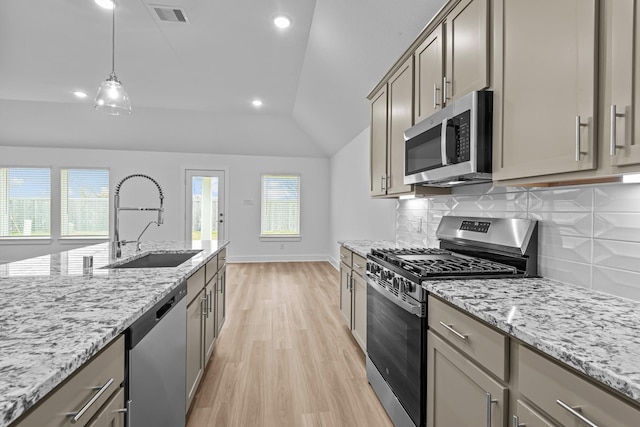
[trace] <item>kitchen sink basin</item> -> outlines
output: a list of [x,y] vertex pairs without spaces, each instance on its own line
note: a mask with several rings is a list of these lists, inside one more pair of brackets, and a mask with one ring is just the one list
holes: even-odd
[[152,268],[175,267],[180,265],[201,251],[185,251],[183,252],[175,252],[171,253],[163,252],[152,252],[143,256],[121,264],[107,266],[107,268],[112,268],[116,269],[121,268]]

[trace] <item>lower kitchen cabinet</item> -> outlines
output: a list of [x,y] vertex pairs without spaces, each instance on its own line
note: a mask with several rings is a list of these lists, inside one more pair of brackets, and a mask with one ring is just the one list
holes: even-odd
[[226,313],[226,267],[223,263],[220,269],[217,274],[217,289],[215,292],[215,336],[217,337],[220,335],[221,329],[224,324]]
[[436,335],[429,330],[427,348],[427,427],[478,426],[507,427],[508,388],[497,381]]
[[187,324],[186,339],[187,343],[186,354],[186,407],[188,411],[190,406],[204,372],[204,324],[203,320],[206,314],[205,308],[206,302],[205,292],[202,289],[190,303],[187,308]]
[[514,414],[512,415],[513,427],[554,427],[554,425],[547,419],[522,401],[518,399],[516,403]]
[[122,411],[125,407],[123,390],[121,386],[124,380],[124,367],[125,351],[124,338],[122,334],[75,372],[72,376],[43,399],[23,418],[11,427],[67,427],[72,425],[97,427],[104,426],[122,426],[124,421]]
[[205,287],[204,289],[206,301],[205,299],[204,328],[204,363],[209,360],[212,354],[217,334],[216,323],[216,297],[218,279],[217,273]]
[[366,259],[341,245],[340,250],[340,312],[356,341],[364,352],[366,352],[366,332],[367,286],[364,278],[364,274],[366,266]]

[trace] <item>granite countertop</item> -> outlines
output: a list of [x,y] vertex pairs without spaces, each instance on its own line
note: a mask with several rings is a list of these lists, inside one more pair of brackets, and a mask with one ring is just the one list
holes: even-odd
[[543,278],[526,278],[522,279],[498,279],[435,281],[422,285],[426,290],[475,316],[559,361],[568,365],[640,403],[640,312],[640,302],[630,300]]
[[402,243],[394,241],[380,240],[341,240],[337,243],[365,258],[367,254],[371,252],[371,249],[392,248],[401,248],[418,247],[415,245]]
[[[229,242],[204,241],[191,243],[167,241],[163,242],[143,242],[141,253],[136,253],[133,245],[124,246],[121,260],[141,256],[150,251],[174,252],[188,250],[200,250],[195,256],[176,268],[117,269],[102,268],[110,263],[108,242],[56,254],[0,265],[0,349],[0,427],[6,426],[27,410],[126,329],[144,313],[225,247]],[[94,257],[93,273],[83,274],[83,258],[86,254]]]

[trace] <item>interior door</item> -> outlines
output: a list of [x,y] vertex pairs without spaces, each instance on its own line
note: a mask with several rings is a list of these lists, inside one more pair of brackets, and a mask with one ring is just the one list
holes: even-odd
[[225,217],[224,191],[225,187],[225,171],[192,170],[187,169],[185,173],[186,195],[186,241],[211,240],[224,241]]

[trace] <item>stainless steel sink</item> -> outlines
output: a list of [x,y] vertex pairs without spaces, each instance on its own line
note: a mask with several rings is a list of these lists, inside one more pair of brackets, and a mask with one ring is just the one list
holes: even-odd
[[123,268],[151,268],[174,267],[178,266],[199,253],[201,251],[183,251],[181,252],[174,252],[170,253],[164,252],[152,252],[145,255],[127,262],[121,263],[114,265],[106,266],[106,268],[112,268],[116,269]]

